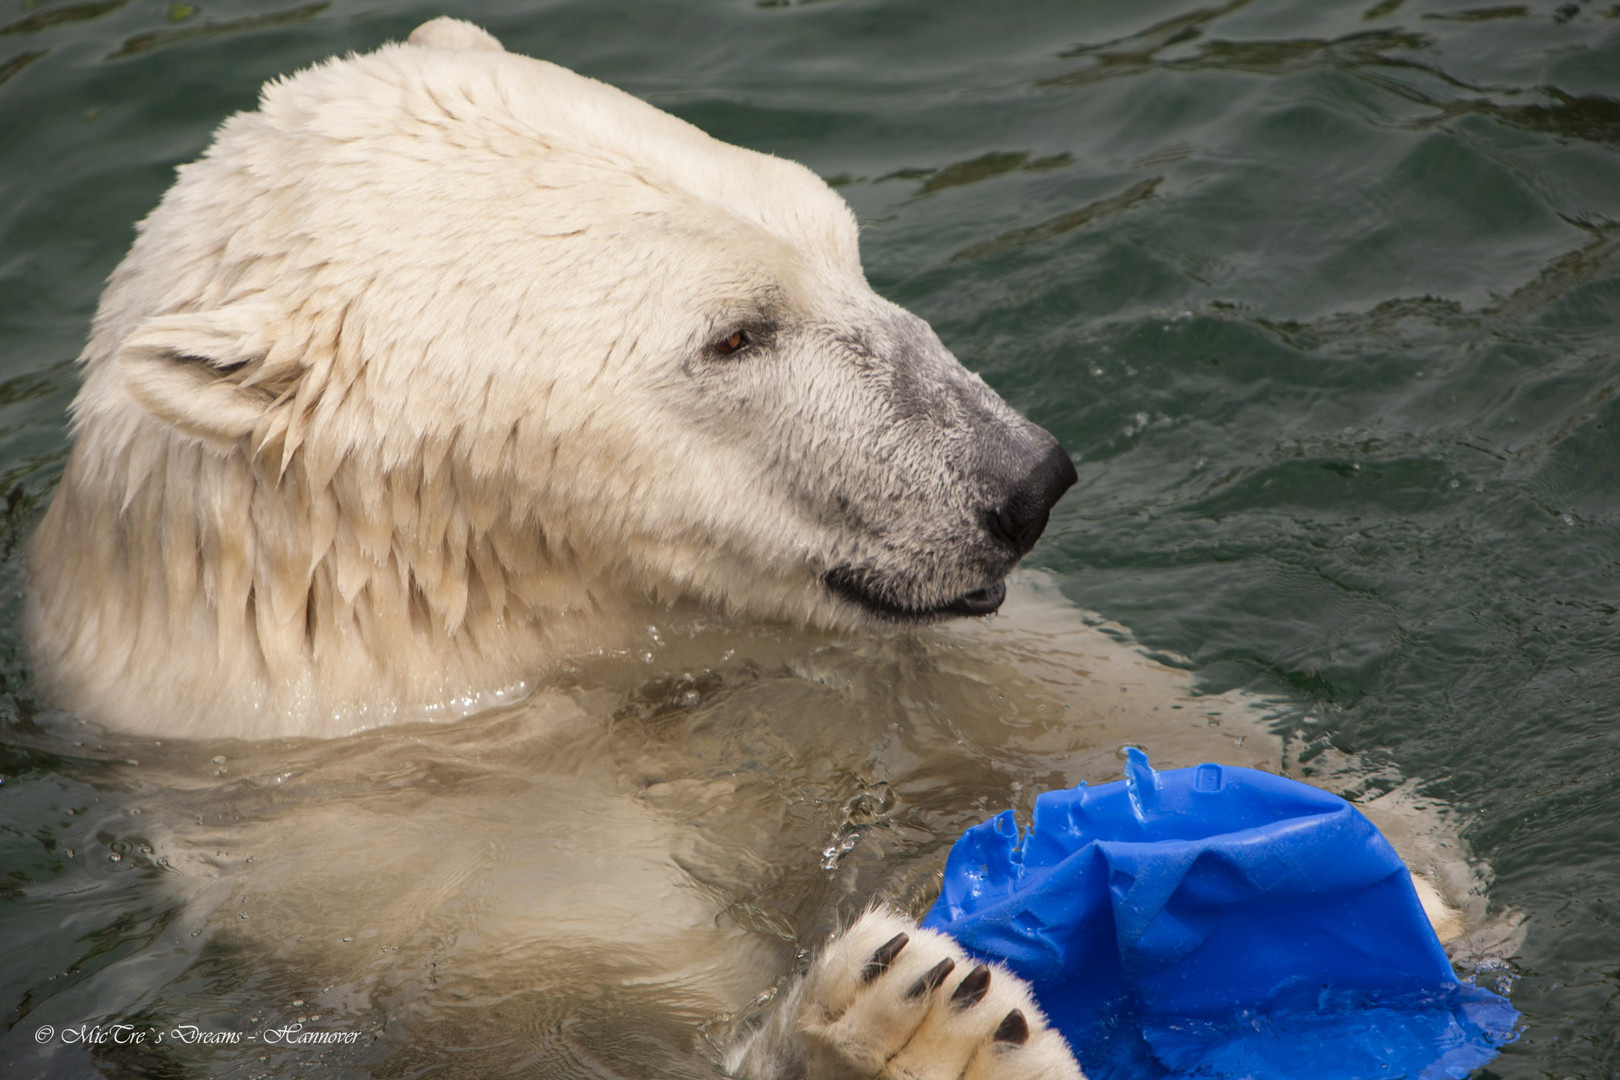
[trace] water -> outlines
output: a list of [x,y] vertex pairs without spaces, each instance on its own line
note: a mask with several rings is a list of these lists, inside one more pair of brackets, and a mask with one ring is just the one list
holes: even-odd
[[[1620,1075],[1620,733],[1616,729],[1620,384],[1620,9],[1607,4],[1025,3],[514,3],[458,7],[520,50],[620,85],[728,140],[802,160],[836,184],[863,220],[863,251],[874,287],[932,321],[947,345],[1075,453],[1081,476],[1030,561],[1040,569],[1003,623],[936,640],[844,642],[749,628],[666,627],[649,660],[606,657],[551,676],[539,709],[322,744],[160,746],[107,736],[35,698],[15,626],[19,543],[41,511],[60,465],[76,355],[103,279],[173,174],[266,77],[401,35],[441,8],[4,1],[0,22],[0,530],[8,603],[0,636],[0,1063],[13,1075],[303,1075],[307,1047],[35,1047],[36,1025],[108,1020],[254,1032],[296,1024],[365,1032],[364,1045],[321,1048],[326,1075],[451,1075],[520,1064],[543,1075],[713,1075],[705,1038],[839,918],[875,894],[917,902],[958,829],[1047,786],[1116,775],[1118,745],[1134,731],[1159,765],[1205,754],[1312,775],[1365,798],[1392,788],[1448,812],[1492,878],[1490,911],[1522,913],[1524,937],[1504,969],[1525,1028],[1490,1076]],[[1117,620],[1160,656],[1182,656],[1200,687],[1269,702],[1260,724],[1164,719],[1108,710],[1077,668],[1105,641],[1077,611]],[[710,972],[686,972],[693,912],[709,919]],[[548,919],[596,908],[575,949]],[[630,838],[608,868],[590,854],[601,837]],[[337,933],[360,909],[376,935]]]

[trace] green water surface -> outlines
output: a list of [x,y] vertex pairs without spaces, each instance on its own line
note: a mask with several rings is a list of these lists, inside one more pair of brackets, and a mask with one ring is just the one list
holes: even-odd
[[[1030,561],[1056,573],[1071,600],[1128,626],[1149,646],[1190,657],[1203,682],[1292,700],[1289,738],[1302,761],[1331,748],[1456,806],[1473,851],[1493,868],[1492,904],[1527,916],[1525,941],[1502,974],[1524,1029],[1486,1076],[1620,1077],[1620,334],[1620,4],[1482,1],[984,0],[581,0],[419,4],[0,0],[0,576],[0,1073],[28,1076],[33,1011],[60,994],[116,1002],[132,967],[173,915],[143,892],[138,844],[83,822],[124,783],[75,722],[33,696],[17,627],[21,542],[47,501],[64,453],[73,370],[101,284],[181,164],[269,78],[345,50],[367,50],[446,10],[489,26],[508,46],[619,85],[727,140],[803,161],[839,188],[863,221],[863,255],[875,289],[928,319],[960,358],[1073,451],[1081,476]],[[183,1075],[129,1056],[93,1066],[106,1075]]]

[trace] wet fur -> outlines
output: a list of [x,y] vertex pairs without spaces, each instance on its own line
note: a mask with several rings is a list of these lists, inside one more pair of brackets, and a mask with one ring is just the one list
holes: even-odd
[[[956,362],[923,323],[872,294],[860,271],[853,218],[839,198],[801,166],[727,146],[613,89],[519,56],[468,24],[437,19],[403,44],[321,66],[267,87],[259,109],[230,119],[203,160],[185,168],[108,284],[86,352],[71,461],[31,550],[30,632],[40,675],[57,699],[86,716],[135,733],[210,739],[341,735],[392,721],[449,716],[529,692],[526,681],[562,655],[625,643],[661,605],[682,599],[750,617],[841,629],[881,624],[883,611],[923,614],[1002,579],[1017,559],[984,539],[982,506],[1041,435]],[[737,1074],[762,1080],[1074,1078],[1079,1070],[1018,979],[970,962],[953,943],[880,909],[837,936],[727,1059]],[[384,837],[401,836],[398,819],[350,820],[347,803],[322,804],[319,786],[307,807],[279,794],[256,835],[263,862],[222,875],[208,837],[177,833],[169,846],[200,918],[233,887],[255,900],[253,932],[310,971],[335,964],[337,928],[371,916],[411,942],[448,917],[477,865],[447,854],[462,821],[406,806],[437,860],[399,861],[400,889],[383,888]],[[705,905],[662,851],[688,836],[642,792],[633,802],[605,783],[600,806],[654,857],[590,885],[577,938],[519,888],[491,892],[512,909],[476,913],[490,940],[578,950],[621,931],[712,1007],[754,947],[733,929],[718,953]],[[1149,688],[1107,736],[1169,718],[1182,689],[1170,673],[1081,627],[1071,611],[1054,634],[1012,639],[993,686],[1057,639],[1091,641],[1106,673]],[[657,929],[633,913],[614,928],[602,903],[642,904],[639,887],[684,898]],[[751,356],[717,356],[710,343],[737,327],[749,331]],[[1068,657],[1058,682],[1095,696]],[[518,732],[544,719],[533,702],[519,710]],[[345,857],[379,861],[357,881]],[[1218,738],[1199,720],[1194,743]]]
[[[72,414],[76,445],[32,548],[29,629],[38,671],[56,700],[91,718],[148,735],[333,736],[388,722],[457,714],[509,695],[559,656],[619,642],[658,605],[686,598],[752,617],[853,629],[891,607],[924,614],[1000,581],[1018,559],[985,532],[984,509],[1032,450],[1052,443],[957,362],[923,322],[873,294],[861,274],[854,217],[839,197],[803,166],[724,144],[618,90],[512,53],[467,24],[438,20],[402,44],[327,63],[266,86],[258,110],[231,117],[145,221],[100,301]],[[834,571],[861,579],[871,604],[827,586]],[[713,343],[740,329],[749,347],[723,356]]]

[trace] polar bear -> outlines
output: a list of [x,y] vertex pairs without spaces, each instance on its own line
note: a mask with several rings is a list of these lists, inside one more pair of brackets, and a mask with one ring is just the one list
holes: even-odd
[[[258,109],[228,119],[202,159],[184,168],[108,282],[85,353],[70,462],[32,544],[29,630],[40,678],[60,703],[118,730],[165,738],[337,737],[383,723],[453,715],[524,694],[527,680],[561,656],[614,642],[660,605],[695,604],[747,617],[836,629],[990,614],[1076,473],[1063,449],[959,364],[922,321],[875,295],[863,277],[851,210],[803,166],[724,144],[620,91],[505,49],[470,24],[443,18],[372,54],[331,61],[265,87]],[[734,1055],[748,1075],[1075,1076],[1079,1070],[1020,982],[895,916],[874,911],[821,957],[774,1022]]]
[[[539,942],[546,934],[632,934],[642,955],[673,957],[647,979],[713,987],[722,967],[743,971],[741,933],[716,938],[708,903],[672,859],[695,790],[730,795],[726,779],[672,777],[667,762],[628,800],[598,751],[603,727],[536,701],[534,679],[562,658],[623,645],[672,610],[839,631],[995,613],[1010,572],[1076,479],[1068,455],[959,364],[923,322],[876,295],[861,274],[854,218],[825,183],[797,164],[726,145],[614,88],[508,52],[467,23],[439,18],[372,54],[333,60],[266,87],[257,110],[230,118],[200,161],[185,167],[110,278],[84,356],[74,447],[53,502],[31,543],[28,630],[40,679],[59,703],[107,726],[173,746],[193,740],[348,739],[339,753],[264,750],[263,779],[241,790],[286,792],[227,836],[175,834],[171,865],[185,870],[194,913],[222,903],[222,888],[252,897],[262,938],[318,967],[359,912],[399,940],[423,941],[478,874],[497,883],[478,894],[477,938]],[[1079,1077],[1072,1056],[1023,985],[910,920],[873,909],[827,946],[725,1058],[748,1079]],[[1182,685],[1093,630],[1080,653],[979,640],[1008,661],[963,685],[1012,694],[1020,664],[1036,699],[1085,672],[1128,696],[1112,698],[1084,747],[1073,723],[1032,735],[1045,752],[1079,760],[1152,716],[1194,718]],[[370,743],[354,733],[393,723],[497,715],[448,741],[475,748],[457,789],[426,805],[391,788],[384,803],[363,775],[431,740]],[[488,867],[447,857],[471,817],[503,844],[604,873],[570,907],[500,884],[539,857]],[[600,851],[580,835],[540,836],[533,822],[593,799],[581,818],[617,822],[628,855],[605,872]],[[489,759],[551,762],[576,786],[589,757],[594,795],[491,774]],[[1185,738],[1189,764],[1238,729],[1197,718],[1165,738]],[[516,946],[483,955],[460,973],[489,979]],[[1081,621],[1065,607],[1042,640],[1074,640]],[[359,784],[368,798],[364,820],[328,793]],[[485,746],[510,704],[521,737]],[[247,848],[262,857],[222,871],[219,850]],[[418,833],[419,859],[381,858]],[[899,646],[903,670],[942,665]],[[320,777],[301,803],[288,777]],[[425,954],[429,982],[456,971]]]

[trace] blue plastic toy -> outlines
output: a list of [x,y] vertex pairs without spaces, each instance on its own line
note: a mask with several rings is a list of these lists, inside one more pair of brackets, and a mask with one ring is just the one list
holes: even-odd
[[1011,810],[966,831],[948,856],[942,894],[922,925],[949,933],[971,952],[1001,961],[1026,978],[1092,1080],[1198,1077],[1331,1080],[1464,1077],[1515,1037],[1517,1014],[1503,997],[1459,981],[1425,917],[1404,864],[1376,828],[1348,802],[1320,789],[1254,770],[1210,764],[1159,773],[1133,748],[1123,782],[1041,794],[1022,844]]

